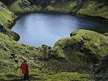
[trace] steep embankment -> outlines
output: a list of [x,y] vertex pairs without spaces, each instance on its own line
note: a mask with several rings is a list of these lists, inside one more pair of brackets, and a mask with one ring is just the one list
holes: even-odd
[[107,7],[108,1],[104,0],[82,0],[82,2],[77,2],[81,0],[68,0],[67,2],[63,3],[52,3],[40,5],[38,3],[38,5],[34,3],[35,4],[30,3],[33,1],[31,0],[32,1],[28,0],[23,0],[25,1],[20,0],[16,0],[15,2],[10,5],[10,9],[12,12],[19,13],[31,12],[38,11],[46,11],[44,10],[49,11],[54,11],[66,13],[75,13],[85,15],[94,16],[98,16],[106,18],[108,18],[108,10],[107,12],[108,6]]
[[96,16],[103,17],[108,19],[108,10],[107,12],[108,6],[108,1],[106,0],[86,0],[88,1],[85,0],[85,2],[83,6],[80,10],[81,11],[77,11],[81,14],[93,16]]
[[[108,50],[107,46],[108,44],[107,40],[108,40],[107,36],[104,35],[93,31],[80,29],[81,30],[76,31],[78,32],[71,33],[69,38],[62,39],[55,43],[55,44],[54,48],[63,49],[63,47],[65,51],[65,49],[68,50],[68,48],[74,48],[70,50],[69,52],[72,50],[72,51],[75,50],[79,50],[81,52],[85,53],[85,54],[90,52],[92,54],[96,54],[96,56],[100,57],[97,59],[101,59],[99,58],[103,56],[106,54],[107,54]],[[58,52],[58,56],[61,56],[59,54]],[[81,51],[84,50],[86,51]],[[64,56],[66,55],[61,55]],[[88,48],[88,52],[87,50]]]
[[[64,58],[64,59],[77,64],[73,64],[77,66],[74,67],[82,67],[84,69],[88,69],[86,68],[93,69],[89,67],[91,67],[91,65],[98,63],[103,56],[107,55],[108,51],[108,41],[107,43],[108,38],[105,36],[101,34],[88,30],[80,30],[76,32],[71,34],[71,37],[59,40],[60,41],[57,41],[54,47],[54,51],[56,51],[56,54],[55,55],[60,58]],[[80,71],[81,68],[79,68]],[[63,65],[62,66],[63,68]],[[86,67],[87,65],[87,68]]]
[[0,25],[4,26],[5,27],[11,27],[14,22],[15,17],[14,13],[13,13],[10,11],[8,9],[4,4],[0,2]]
[[15,40],[17,40],[21,37],[17,36],[19,35],[13,32],[11,32],[10,28],[11,28],[13,24],[14,26],[16,16],[15,16],[13,12],[9,11],[7,7],[1,2],[0,3],[0,32],[1,32],[8,35],[10,37]]

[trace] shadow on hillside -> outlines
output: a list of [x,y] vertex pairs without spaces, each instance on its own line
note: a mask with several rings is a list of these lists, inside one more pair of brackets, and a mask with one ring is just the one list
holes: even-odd
[[[10,80],[3,79],[0,79],[0,81],[26,81],[22,79],[23,78],[12,74],[9,74],[5,76],[8,77],[6,78]],[[32,81],[36,80],[34,81],[38,80],[41,80],[41,78],[37,75],[30,75],[29,80],[30,81],[34,80]]]

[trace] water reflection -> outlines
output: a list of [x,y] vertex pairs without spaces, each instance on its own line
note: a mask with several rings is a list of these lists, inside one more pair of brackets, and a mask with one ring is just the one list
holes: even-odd
[[40,14],[36,13],[38,14],[32,14],[24,17],[18,20],[12,30],[13,31],[19,34],[21,38],[20,38],[19,42],[24,44],[28,44],[34,46],[39,46],[43,44],[46,44],[52,46],[58,39],[69,36],[70,32],[76,31],[78,28],[85,27],[95,27],[96,25],[97,24],[88,21],[84,21],[76,18],[74,16],[64,15],[54,15]]

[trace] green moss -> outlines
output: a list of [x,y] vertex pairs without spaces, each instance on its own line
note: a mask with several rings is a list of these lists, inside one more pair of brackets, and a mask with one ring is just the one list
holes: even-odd
[[[4,26],[5,27],[9,27],[14,23],[15,15],[11,12],[5,7],[4,6],[0,6],[0,24]],[[1,4],[3,5],[5,4],[2,4],[0,1],[0,5]]]
[[[68,52],[70,56],[69,57],[75,53],[72,51],[76,51],[80,53],[85,53],[86,56],[87,52],[89,55],[89,53],[94,55],[99,59],[101,57],[102,57],[107,54],[108,50],[108,38],[105,36],[99,33],[92,31],[88,30],[84,30],[80,29],[82,30],[77,31],[74,35],[68,38],[62,39],[56,42],[55,47],[54,45],[54,50],[58,52],[57,53],[56,56],[65,58],[69,55],[67,55]],[[67,49],[64,47],[70,47],[68,48]],[[65,49],[67,50],[68,51],[64,51]],[[65,52],[66,52],[66,54],[64,53]]]
[[[25,7],[23,4],[25,4],[20,0],[16,0],[15,2],[10,5],[10,7],[9,7],[12,12],[17,13],[25,13],[29,12],[42,11],[47,10],[45,11],[49,10],[47,11],[52,11],[65,12],[71,12],[72,9],[76,6],[75,1],[76,0],[72,0],[66,3],[62,4],[50,4],[45,8],[43,8],[39,5],[32,4],[28,6]],[[27,3],[30,4],[29,0],[26,0]],[[22,6],[18,5],[21,4],[22,4]],[[24,8],[23,9],[23,7],[24,7]]]
[[68,2],[63,4],[59,4],[49,5],[46,9],[49,11],[55,11],[67,13],[72,11],[73,10],[74,12],[74,9],[76,5],[76,4],[75,0],[70,0],[72,1],[68,1]]
[[28,2],[28,6],[25,7],[24,2],[23,4],[22,0],[16,0],[14,3],[9,6],[9,8],[12,12],[16,13],[20,13],[18,14],[23,13],[27,13],[36,11],[40,10],[40,7],[36,5],[30,5],[30,2],[28,0],[24,0],[26,1],[27,4]]
[[[83,74],[75,72],[71,73],[73,72],[60,72],[62,73],[53,74],[49,75],[40,73],[39,74],[35,74],[37,73],[31,75],[30,77],[30,81],[91,81],[90,76],[87,74]],[[8,74],[9,73],[5,74],[5,77],[4,74],[0,74],[0,80],[4,81],[7,80],[11,80],[9,81],[13,80],[17,80],[20,81],[20,80],[19,76],[14,73]]]
[[[62,69],[61,71],[67,71],[64,69],[63,68],[67,68],[68,70],[69,66],[70,66],[71,69],[71,66],[70,66],[72,64],[68,63],[65,65],[65,63],[63,64],[63,62],[60,60],[59,59],[58,60],[53,58],[53,59],[49,59],[50,60],[44,61],[43,60],[41,61],[41,60],[36,59],[35,60],[33,59],[35,57],[37,58],[37,57],[40,57],[41,56],[42,58],[41,59],[44,57],[46,57],[46,56],[44,56],[42,57],[42,56],[44,52],[44,50],[42,51],[42,48],[41,47],[40,48],[34,48],[34,47],[31,47],[26,45],[21,45],[21,44],[19,44],[17,42],[12,39],[9,36],[1,33],[0,33],[0,64],[2,65],[0,67],[1,70],[0,70],[0,79],[2,79],[2,80],[13,80],[13,79],[19,79],[18,77],[19,77],[18,71],[16,69],[20,63],[20,62],[18,64],[14,62],[14,60],[10,58],[11,57],[11,54],[15,54],[16,57],[16,59],[21,60],[23,58],[26,59],[28,62],[30,67],[30,74],[32,78],[31,79],[31,81],[34,81],[37,80],[37,79],[34,78],[40,78],[38,79],[39,81],[54,81],[55,79],[56,81],[60,81],[61,80],[61,81],[68,81],[68,80],[90,81],[88,80],[88,74],[87,75],[86,74],[74,73],[73,72],[69,72],[69,73],[68,72],[58,73],[58,72],[60,72],[60,69]],[[80,59],[78,57],[74,56],[75,57],[75,59]],[[10,76],[12,75],[13,77],[8,77],[8,74]],[[56,72],[52,70],[56,69]],[[53,74],[57,72],[57,74]],[[50,63],[50,66],[49,66],[49,63]],[[60,68],[60,67],[63,67],[63,68]],[[61,64],[63,65],[61,66]],[[80,62],[80,61],[77,61]],[[80,63],[79,63],[80,66]],[[76,65],[77,66],[78,64]],[[68,65],[70,65],[68,66]],[[54,67],[52,68],[52,67]],[[47,70],[45,71],[45,70]],[[4,73],[4,72],[6,72]],[[37,75],[35,76],[35,75]],[[35,77],[33,78],[33,77]],[[78,54],[78,53],[77,53]],[[79,67],[79,66],[78,66]],[[59,67],[59,68],[58,67]],[[73,67],[74,68],[74,67]],[[57,69],[56,68],[57,68]]]
[[[76,13],[77,11],[77,14],[80,14],[92,16],[98,16],[106,18],[108,18],[108,10],[107,12],[108,6],[104,5],[104,2],[103,4],[104,0],[103,2],[100,3],[96,0],[90,0],[84,1],[84,3],[82,7],[80,9],[76,3],[76,0],[70,0],[67,2],[63,4],[58,4],[60,3],[56,4],[50,4],[45,8],[40,7],[42,6],[38,6],[34,4],[31,4],[31,5],[24,8],[19,5],[21,3],[24,7],[23,3],[24,4],[21,0],[18,0],[14,1],[14,3],[10,5],[10,10],[15,13],[25,13],[29,12],[42,11],[46,10],[47,11],[54,11],[68,13],[72,12]],[[29,3],[31,3],[27,0],[25,0]]]
[[[77,12],[85,15],[97,16],[100,16],[106,18],[108,18],[108,10],[107,12],[108,6],[104,5],[104,3],[100,2],[102,3],[99,3],[95,0],[88,0],[80,10],[81,11]],[[106,3],[107,3],[107,2],[106,1]]]
[[13,54],[14,54],[18,57],[16,59],[20,60],[22,58],[29,59],[29,60],[35,56],[40,55],[38,54],[42,54],[41,53],[38,49],[28,46],[17,44],[16,41],[15,41],[6,35],[5,35],[1,33],[0,34],[0,60],[5,61],[6,61],[11,65],[10,63],[15,64],[15,62],[10,58],[12,53]]
[[47,80],[48,81],[92,81],[89,79],[89,75],[85,74],[81,74],[76,72],[70,73],[72,72],[68,73],[70,72],[61,72],[63,73],[59,73],[54,75],[48,75]]
[[[31,58],[36,57],[41,55],[41,51],[38,51],[40,50],[29,46],[23,45],[17,43],[12,39],[8,37],[8,36],[1,33],[0,34],[0,65],[1,63],[0,68],[0,80],[15,80],[20,79],[19,76],[20,74],[18,73],[20,72],[15,69],[17,68],[19,64],[15,63],[14,60],[10,59],[11,54],[15,54],[15,57],[16,55],[19,61],[21,57],[22,58],[28,59],[26,60],[29,62],[30,70],[30,77],[31,81],[56,81],[54,80],[59,81],[67,81],[71,80],[75,81],[73,80],[84,81],[89,81],[89,75],[87,74],[81,74],[76,72],[72,73],[74,72],[65,72],[54,74],[53,71],[49,70],[48,72],[47,70],[47,73],[42,72],[42,70],[44,70],[48,67],[45,67],[44,62],[36,60],[32,60]],[[44,65],[44,67],[42,68],[39,67],[41,66]],[[53,67],[53,64],[52,65]]]

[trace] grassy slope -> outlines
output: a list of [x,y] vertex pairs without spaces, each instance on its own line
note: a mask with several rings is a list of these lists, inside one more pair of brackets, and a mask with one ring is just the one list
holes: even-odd
[[[108,50],[108,41],[107,43],[108,38],[105,36],[96,32],[88,30],[84,30],[82,29],[78,31],[71,36],[73,37],[62,39],[57,42],[56,43],[54,47],[56,50],[58,49],[61,49],[65,47],[66,46],[74,45],[74,44],[78,43],[82,40],[84,43],[80,48],[78,47],[74,50],[82,49],[83,51],[83,48],[91,49],[90,50],[94,55],[95,53],[98,57],[102,57],[107,54]],[[59,51],[61,50],[58,50],[58,52]],[[60,55],[63,56],[65,55]],[[61,54],[63,54],[62,52]]]
[[[66,45],[69,46],[75,44],[73,43],[77,43],[83,38],[81,37],[85,38],[84,40],[85,44],[84,46],[92,51],[93,55],[95,54],[100,57],[104,56],[108,51],[108,41],[107,43],[108,38],[107,37],[103,35],[92,31],[86,30],[80,30],[76,33],[74,33],[72,37],[60,40],[56,43],[53,49],[57,51],[54,54],[54,56],[57,58],[50,59],[46,61],[37,59],[37,58],[34,60],[33,58],[35,57],[40,57],[41,59],[44,57],[45,57],[44,50],[43,51],[41,47],[39,48],[37,48],[25,45],[18,44],[18,43],[6,35],[0,33],[0,69],[0,80],[4,81],[8,80],[7,81],[15,79],[21,79],[19,78],[20,76],[19,71],[16,70],[16,69],[20,63],[20,61],[18,64],[13,61],[15,60],[10,59],[11,54],[15,54],[16,57],[17,55],[17,59],[21,61],[22,57],[23,58],[27,59],[29,64],[30,68],[31,81],[67,81],[71,80],[76,81],[74,80],[83,81],[91,81],[90,78],[90,76],[84,72],[82,74],[81,72],[79,73],[78,69],[73,72],[71,70],[71,72],[66,72],[66,68],[67,68],[67,71],[68,71],[69,66],[66,66],[63,63],[62,66],[61,68],[61,64],[59,65],[60,62],[61,63],[65,62],[59,59],[60,57],[64,56],[63,58],[67,60],[68,61],[68,65],[70,65],[73,63],[75,63],[76,64],[77,68],[81,66],[78,66],[86,63],[89,63],[85,60],[80,58],[83,58],[78,55],[83,54],[84,57],[86,54],[80,52],[80,51],[78,50],[82,48],[73,49],[75,50],[65,51],[66,54],[60,52],[62,48]],[[69,67],[72,69],[76,68],[71,66]],[[66,67],[64,70],[62,67]],[[80,65],[77,66],[77,64],[78,64]],[[76,49],[77,53],[75,51]],[[55,68],[56,70],[56,71],[54,70]],[[50,62],[50,66],[49,64]],[[95,39],[92,39],[93,38]],[[101,50],[103,51],[100,51]],[[97,53],[94,53],[95,52]],[[44,56],[43,55],[44,53]],[[61,55],[62,53],[62,56]]]
[[4,26],[5,27],[9,27],[13,24],[15,17],[15,15],[11,12],[9,11],[5,5],[0,2],[0,4],[1,4],[4,6],[0,6],[0,24]]
[[[10,6],[10,10],[16,13],[22,13],[36,11],[40,11],[41,8],[41,11],[46,10],[51,11],[66,12],[76,12],[76,10],[78,14],[81,13],[79,14],[94,16],[98,16],[106,18],[108,18],[108,10],[107,12],[108,6],[104,5],[104,3],[99,3],[95,0],[91,0],[85,1],[83,7],[82,6],[79,10],[78,8],[78,12],[77,9],[76,0],[69,0],[69,2],[62,4],[49,5],[44,9],[39,6],[33,5],[27,6],[29,7],[24,8],[20,6],[19,7],[19,3],[22,3],[21,0],[16,0],[16,2],[15,2],[11,5]],[[25,1],[29,2],[27,0]]]
[[[37,5],[32,5],[24,7],[19,5],[19,4],[23,5],[24,3],[23,4],[22,0],[16,0],[13,4],[9,6],[9,8],[12,12],[16,13],[20,13],[33,12],[36,10],[38,10],[36,11],[40,10],[40,7],[35,6]],[[29,5],[31,3],[27,0],[25,0],[28,4]]]
[[[20,0],[16,0],[16,2],[14,2],[14,3],[10,5],[10,9],[12,12],[19,13],[31,12],[34,11],[32,12],[37,11],[41,11],[45,10],[52,11],[65,12],[70,12],[71,11],[74,6],[75,8],[75,0],[73,0],[65,4],[59,4],[53,5],[49,5],[45,8],[44,9],[40,6],[34,5],[26,6],[28,7],[24,8],[18,4],[22,4],[24,3]],[[29,5],[29,2],[30,1],[26,0],[28,3]],[[73,3],[73,1],[74,1],[74,2]]]
[[16,17],[17,16],[13,15],[15,14],[8,10],[8,9],[4,4],[0,2],[0,25],[4,26],[3,27],[2,33],[6,34],[11,38],[17,40],[19,39],[19,37],[16,33],[12,32],[11,31],[10,29],[13,24],[14,24]]
[[99,3],[95,0],[88,0],[90,1],[86,2],[79,12],[79,13],[87,15],[96,16],[105,17],[103,18],[108,18],[108,10],[107,12],[108,6],[103,4],[102,2],[100,3]]
[[[41,49],[42,48],[36,48],[24,45],[19,44],[15,41],[8,37],[8,36],[1,33],[0,34],[0,65],[1,63],[0,68],[0,80],[5,81],[10,81],[14,79],[19,79],[20,75],[18,71],[16,69],[20,63],[19,61],[19,64],[15,63],[14,60],[10,59],[11,54],[16,54],[14,55],[18,58],[15,58],[21,61],[22,57],[23,58],[27,59],[28,62],[30,67],[31,81],[56,81],[54,80],[58,81],[62,80],[61,81],[65,80],[63,81],[74,80],[85,81],[89,81],[88,75],[83,73],[82,74],[75,72],[62,72],[55,74],[55,71],[53,75],[53,71],[50,73],[49,71],[45,71],[47,68],[44,68],[44,63],[43,61],[39,61],[38,59],[33,60],[34,57],[38,57],[42,55],[43,53]],[[45,72],[44,74],[44,70]]]

